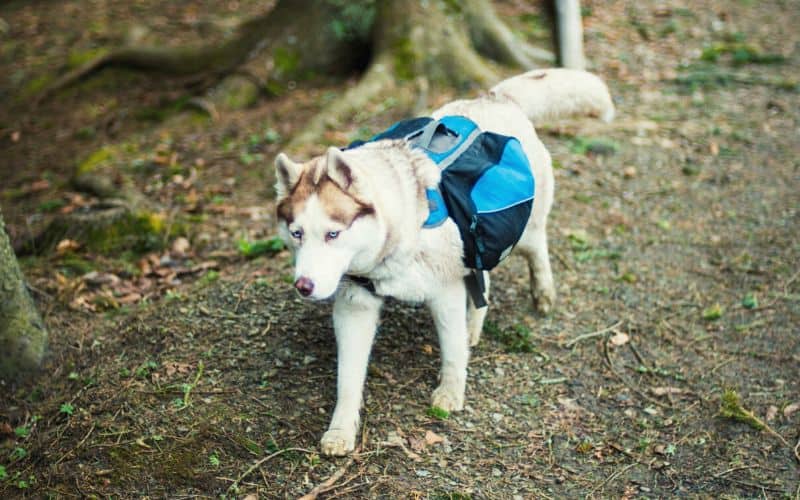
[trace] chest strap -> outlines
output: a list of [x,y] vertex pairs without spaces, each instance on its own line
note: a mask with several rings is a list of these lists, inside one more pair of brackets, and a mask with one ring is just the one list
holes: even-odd
[[[485,283],[482,271],[473,269],[464,279],[467,292],[472,300],[476,308],[482,308],[488,306],[485,297]],[[375,296],[382,297],[382,295],[378,294],[373,281],[366,277],[353,275],[344,275],[349,281],[363,288]]]
[[369,292],[374,295],[379,296],[376,291],[373,281],[368,278],[362,276],[350,275],[349,274],[344,276],[351,282],[363,288]]

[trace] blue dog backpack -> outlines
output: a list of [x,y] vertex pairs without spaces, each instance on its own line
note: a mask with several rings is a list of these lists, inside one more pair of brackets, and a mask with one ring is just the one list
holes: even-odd
[[[422,149],[441,169],[441,181],[437,188],[428,189],[429,215],[423,226],[427,228],[438,226],[449,217],[457,224],[463,242],[465,266],[474,270],[466,282],[477,307],[485,306],[483,276],[481,271],[491,270],[508,255],[523,233],[531,212],[535,193],[535,182],[529,162],[517,138],[483,131],[472,121],[462,116],[445,116],[438,120],[428,117],[413,118],[401,121],[365,142],[371,142],[386,139],[403,139],[413,147]],[[348,149],[363,145],[365,141],[358,141],[351,144]]]

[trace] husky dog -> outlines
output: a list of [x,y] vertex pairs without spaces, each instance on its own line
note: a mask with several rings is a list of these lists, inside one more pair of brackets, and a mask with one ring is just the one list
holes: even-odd
[[[424,153],[401,140],[382,140],[344,151],[331,147],[325,155],[297,164],[281,152],[276,159],[278,214],[281,234],[296,254],[295,287],[303,297],[318,300],[334,297],[333,316],[338,362],[337,401],[329,428],[321,438],[321,452],[327,455],[343,455],[354,450],[367,365],[384,297],[427,304],[432,314],[441,348],[440,384],[432,393],[432,405],[451,412],[463,409],[469,351],[479,340],[487,308],[476,308],[466,290],[462,243],[458,229],[451,219],[434,228],[422,228],[430,211],[425,189],[438,186],[441,171]],[[505,80],[478,99],[453,101],[432,113],[433,119],[455,114],[470,118],[483,130],[518,138],[529,161],[536,181],[536,196],[525,231],[515,248],[527,259],[534,308],[542,314],[550,311],[556,298],[547,247],[546,220],[553,200],[554,184],[550,155],[537,136],[532,123],[575,113],[595,115],[609,122],[615,111],[606,84],[588,72],[562,69],[536,70]]]

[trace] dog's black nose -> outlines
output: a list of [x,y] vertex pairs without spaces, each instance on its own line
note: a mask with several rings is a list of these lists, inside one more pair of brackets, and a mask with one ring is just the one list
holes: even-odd
[[312,294],[314,287],[314,283],[310,279],[305,277],[301,277],[295,282],[294,286],[299,292],[302,296],[307,297]]

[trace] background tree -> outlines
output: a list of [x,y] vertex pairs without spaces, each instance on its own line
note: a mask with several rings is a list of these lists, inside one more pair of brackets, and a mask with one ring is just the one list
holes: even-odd
[[482,89],[499,78],[494,63],[526,69],[554,59],[549,52],[537,49],[518,39],[498,17],[488,0],[440,1],[421,2],[414,0],[362,0],[347,2],[340,0],[279,0],[272,9],[240,24],[232,36],[222,43],[178,48],[130,46],[111,51],[65,75],[43,92],[45,97],[107,66],[127,67],[221,83],[217,88],[221,92],[252,93],[281,87],[287,83],[322,75],[340,76],[362,73],[359,82],[317,115],[294,141],[294,145],[314,141],[323,132],[376,98],[391,95],[410,109],[425,108],[428,88],[432,85],[462,88],[475,84]]
[[6,232],[2,214],[0,211],[0,377],[13,378],[39,366],[43,356],[47,338],[47,333],[40,316],[29,294]]

